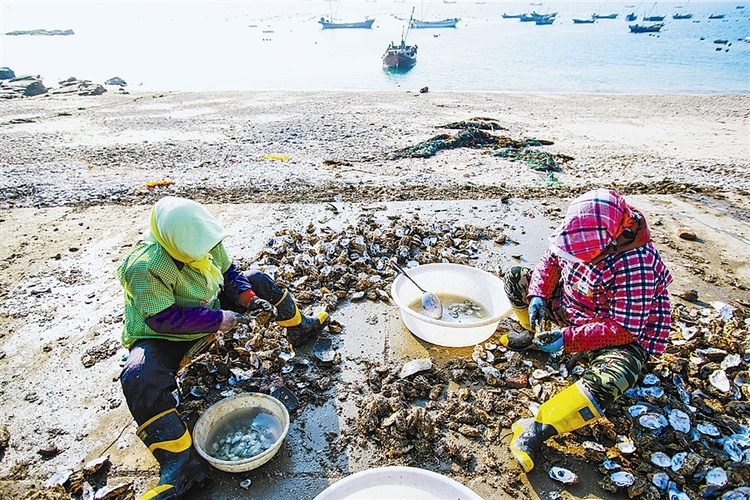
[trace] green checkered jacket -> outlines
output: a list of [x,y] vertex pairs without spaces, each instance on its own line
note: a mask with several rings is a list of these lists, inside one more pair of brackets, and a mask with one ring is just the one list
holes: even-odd
[[[169,334],[156,332],[147,326],[146,319],[173,305],[188,308],[205,307],[213,309],[219,309],[218,291],[209,290],[203,275],[186,264],[180,269],[168,253],[157,243],[141,242],[126,258],[117,270],[117,275],[124,289],[125,301],[124,313],[125,324],[122,336],[122,344],[127,348],[140,339],[163,339],[173,341],[189,341],[199,339],[212,332],[185,334]],[[222,274],[229,269],[231,262],[222,243],[218,243],[209,253]]]

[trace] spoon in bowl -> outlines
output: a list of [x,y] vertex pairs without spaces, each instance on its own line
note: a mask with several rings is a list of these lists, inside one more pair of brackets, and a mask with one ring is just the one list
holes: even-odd
[[422,298],[422,305],[424,310],[424,314],[429,317],[435,319],[442,319],[443,308],[439,298],[433,293],[426,291],[416,283],[396,261],[395,259],[390,259],[389,263],[400,272],[408,279],[423,293]]

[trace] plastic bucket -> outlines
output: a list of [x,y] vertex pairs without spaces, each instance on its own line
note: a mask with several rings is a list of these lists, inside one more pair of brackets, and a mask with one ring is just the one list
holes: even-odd
[[356,473],[338,481],[316,496],[314,500],[352,500],[391,499],[428,500],[482,500],[482,498],[472,490],[452,479],[434,472],[412,467],[381,467]]
[[[196,451],[209,463],[217,469],[227,472],[245,472],[256,468],[267,462],[277,453],[289,431],[290,421],[288,412],[282,403],[272,396],[260,393],[245,393],[226,398],[209,407],[199,418],[193,429],[193,441]],[[274,416],[279,420],[282,426],[282,431],[278,439],[271,447],[259,454],[244,460],[234,461],[217,460],[206,452],[208,438],[214,428],[232,420],[235,413],[241,410],[256,408]]]
[[488,317],[484,320],[460,323],[444,321],[430,318],[408,307],[415,301],[421,300],[422,292],[402,274],[395,279],[391,287],[391,296],[400,309],[402,319],[406,327],[418,338],[437,345],[451,347],[467,347],[483,342],[492,336],[501,319],[512,313],[512,307],[504,291],[503,281],[498,277],[485,271],[473,267],[456,264],[438,263],[421,265],[406,271],[423,289],[434,293],[440,297],[441,293],[462,296],[484,306],[488,311]]

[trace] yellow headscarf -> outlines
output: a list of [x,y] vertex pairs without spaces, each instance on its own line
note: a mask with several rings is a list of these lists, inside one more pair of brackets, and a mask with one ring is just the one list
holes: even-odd
[[223,281],[223,277],[220,271],[213,262],[208,252],[223,240],[228,235],[218,221],[200,204],[189,199],[174,197],[164,197],[155,204],[151,213],[150,230],[143,239],[147,241],[157,242],[167,251],[170,256],[198,271],[205,277],[211,293],[215,292]]

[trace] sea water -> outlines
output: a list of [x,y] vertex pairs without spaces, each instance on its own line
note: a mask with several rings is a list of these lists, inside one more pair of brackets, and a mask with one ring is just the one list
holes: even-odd
[[[201,91],[224,90],[295,90],[414,91],[426,86],[435,91],[590,93],[750,93],[750,44],[744,41],[750,34],[750,4],[739,10],[744,2],[613,2],[605,1],[540,3],[458,0],[452,4],[440,1],[346,0],[339,1],[127,2],[99,1],[77,2],[5,1],[0,4],[0,66],[9,66],[18,75],[40,75],[47,87],[71,76],[99,83],[118,75],[133,89]],[[405,73],[392,73],[382,68],[381,56],[391,41],[399,42],[403,34],[419,47],[416,67]],[[635,11],[641,23],[643,15],[666,15],[664,28],[657,34],[631,34],[624,15]],[[421,20],[461,17],[456,29],[405,29],[412,9]],[[503,13],[516,14],[530,11],[558,13],[554,24],[543,26],[502,18]],[[373,29],[323,30],[317,20],[324,15],[345,23],[375,18]],[[73,36],[7,36],[10,30],[73,29]],[[574,24],[572,18],[587,18],[593,14],[618,14],[617,20],[602,19],[593,24]],[[673,13],[693,13],[693,19],[673,20]],[[726,14],[724,19],[708,19],[711,14]]]
[[[447,293],[435,293],[443,307],[443,314],[439,320],[450,323],[460,323],[460,324],[481,322],[490,317],[490,313],[486,307],[478,302],[462,295]],[[408,306],[411,310],[424,314],[424,310],[421,297],[411,302]]]

